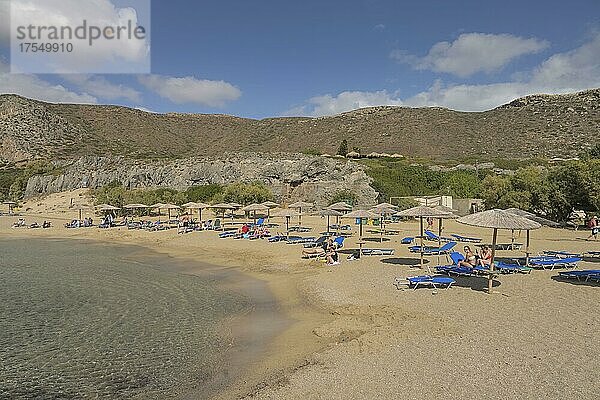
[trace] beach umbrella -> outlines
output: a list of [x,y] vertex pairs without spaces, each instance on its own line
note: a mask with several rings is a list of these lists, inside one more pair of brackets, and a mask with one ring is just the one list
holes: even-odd
[[387,207],[388,203],[381,203],[373,208],[371,211],[376,214],[380,215],[380,242],[383,242],[383,237],[385,229],[385,217],[395,214],[398,210],[391,208]]
[[81,204],[76,204],[72,207],[77,210],[78,210],[79,216],[79,221],[83,220],[82,219],[82,216],[83,210],[89,210],[90,208],[90,206]]
[[376,208],[394,209],[398,209],[399,207],[395,205],[388,203],[383,202],[385,203],[380,203],[373,207]]
[[276,203],[271,201],[266,201],[262,203],[260,203],[268,207],[267,214],[267,218],[270,218],[270,210],[274,208],[279,207],[279,204]]
[[350,205],[344,202],[340,202],[332,204],[326,208],[342,212],[347,212],[352,210],[352,205]]
[[[543,226],[546,226],[555,228],[559,228],[561,224],[542,217],[540,217],[532,213],[516,208],[509,208],[504,211],[521,216],[528,219],[536,222]],[[526,250],[526,254],[529,254],[530,236],[529,231],[526,231],[527,233]],[[514,249],[514,240],[515,242],[514,230],[512,230],[511,235],[511,249]]]
[[197,210],[198,212],[199,221],[201,222],[202,220],[201,215],[202,217],[202,209],[210,207],[208,204],[203,203],[199,202],[199,203],[194,202],[190,202],[183,205],[182,206],[188,209],[193,210]]
[[300,215],[297,211],[289,209],[283,209],[272,215],[275,217],[282,217],[286,219],[286,237],[289,237],[289,224],[291,217],[294,217]]
[[288,208],[294,209],[298,209],[299,211],[299,226],[301,226],[301,218],[303,209],[308,209],[313,207],[313,203],[310,203],[302,201],[298,201],[289,205]]
[[11,214],[14,207],[17,203],[13,201],[5,201],[2,203],[8,206],[8,213]]
[[139,203],[131,203],[133,204],[128,204],[123,206],[123,209],[133,210],[138,209],[145,209],[149,208],[149,206]]
[[[230,210],[234,208],[229,204],[227,203],[217,203],[219,204],[212,205],[208,208],[210,208],[216,211],[217,210],[221,211],[223,220],[224,220],[226,210]],[[222,224],[224,230],[224,223],[223,225]]]
[[420,224],[420,267],[422,268],[424,264],[423,243],[424,230],[423,229],[423,218],[430,217],[438,218],[450,214],[445,212],[439,211],[433,208],[425,206],[419,206],[411,208],[396,213],[394,216],[419,218]]
[[[460,223],[467,225],[493,229],[492,250],[492,254],[490,268],[490,272],[488,275],[488,293],[492,292],[492,282],[494,267],[494,263],[497,239],[497,233],[498,229],[515,230],[526,230],[529,236],[529,230],[538,229],[542,226],[536,222],[515,214],[503,210],[493,209],[461,217],[457,221]],[[529,255],[527,252],[527,265],[528,263]]]
[[231,209],[235,210],[239,209],[243,207],[244,206],[238,203],[232,202],[231,203],[227,203],[231,206]]
[[168,204],[163,204],[160,208],[168,210],[168,215],[169,221],[171,218],[171,210],[176,209],[180,209],[180,207],[176,205],[166,203]]
[[330,216],[334,216],[338,217],[344,215],[340,212],[335,210],[329,209],[324,209],[319,212],[319,216],[327,217],[327,228],[326,233],[329,234],[330,230]]
[[265,205],[261,204],[254,203],[249,205],[242,208],[242,211],[247,212],[252,212],[253,214],[253,219],[255,225],[256,223],[256,212],[258,211],[262,211],[269,210],[269,207]]
[[363,219],[372,219],[377,218],[380,216],[379,215],[367,210],[356,210],[342,216],[342,218],[352,218],[359,219],[360,224],[359,225],[359,234],[361,240],[362,238],[363,227],[362,229],[363,222]]

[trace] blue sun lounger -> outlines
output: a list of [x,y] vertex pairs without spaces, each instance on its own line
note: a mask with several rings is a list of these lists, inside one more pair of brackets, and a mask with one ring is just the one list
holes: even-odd
[[594,258],[600,257],[600,251],[588,251],[586,254],[586,256]]
[[468,237],[456,234],[452,234],[449,236],[451,236],[456,240],[460,241],[460,242],[479,243],[483,240],[480,238]]
[[412,244],[415,238],[413,237],[405,237],[401,239],[401,244]]
[[422,286],[429,286],[435,289],[439,287],[444,287],[448,290],[455,282],[455,280],[449,277],[443,276],[434,276],[424,275],[422,276],[407,277],[406,279],[400,278],[396,278],[394,285],[399,289],[403,286],[408,286],[408,288],[412,288],[415,290]]
[[[422,252],[426,255],[440,255],[447,254],[458,244],[455,242],[449,242],[440,247],[423,246]],[[421,253],[421,246],[409,246],[409,251],[413,253]]]
[[285,242],[288,244],[305,244],[315,242],[317,238],[315,237],[302,237],[296,236],[298,237],[289,237],[287,241]]
[[581,257],[581,253],[574,253],[565,251],[561,251],[545,250],[547,251],[542,251],[542,256],[547,256],[557,258],[577,258]]
[[541,269],[549,268],[551,269],[564,267],[565,268],[576,268],[578,264],[582,259],[578,257],[570,257],[566,258],[553,258],[555,259],[548,258],[536,259],[530,260],[530,265],[534,268],[543,268]]
[[559,276],[564,278],[580,280],[587,281],[591,280],[593,281],[600,282],[600,270],[578,270],[576,271],[569,271],[559,272]]
[[454,239],[442,237],[439,236],[433,232],[428,230],[425,230],[426,239],[433,241],[440,241],[449,242],[454,240]]
[[530,273],[533,268],[528,267],[526,266],[522,266],[516,263],[495,262],[495,267],[499,272],[506,273]]

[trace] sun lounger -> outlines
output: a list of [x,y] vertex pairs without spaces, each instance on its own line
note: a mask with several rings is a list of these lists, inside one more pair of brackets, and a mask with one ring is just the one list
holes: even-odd
[[401,239],[401,244],[412,244],[415,238],[413,237],[405,237]]
[[292,226],[288,228],[290,232],[294,232],[303,233],[308,232],[312,229],[308,227],[296,226]]
[[422,251],[425,255],[438,255],[447,254],[458,244],[455,242],[449,242],[440,247],[423,246],[423,249],[421,250],[421,246],[413,246],[409,247],[409,251],[413,253],[419,253]]
[[483,240],[480,238],[468,237],[456,234],[452,234],[449,236],[451,236],[456,240],[460,241],[460,242],[479,243]]
[[335,225],[330,225],[330,229],[337,230],[352,230],[351,225],[347,224],[345,225],[341,225],[333,224]]
[[[272,243],[286,241],[288,238],[288,236],[284,235],[276,235],[269,238],[268,241]],[[291,237],[291,236],[289,237],[290,239]]]
[[569,271],[559,272],[559,276],[564,278],[580,280],[587,281],[593,280],[592,281],[600,282],[600,270],[578,270],[576,271]]
[[567,258],[541,259],[536,259],[530,260],[530,265],[534,268],[543,268],[541,269],[549,268],[552,270],[555,268],[576,268],[578,264],[582,259],[578,257],[569,257]]
[[321,246],[327,241],[328,237],[326,236],[322,236],[312,242],[302,244],[304,248],[312,248]]
[[420,287],[425,286],[429,286],[438,289],[438,287],[446,287],[446,290],[450,288],[455,282],[455,280],[449,277],[445,276],[434,276],[425,275],[421,276],[417,276],[404,278],[396,278],[394,285],[400,290],[403,286],[408,286],[408,288],[412,288],[415,290]]
[[501,262],[497,262],[496,264],[495,262],[495,267],[499,272],[506,273],[530,273],[532,269],[532,268],[526,266],[522,266],[518,264],[509,263]]
[[588,251],[585,255],[588,257],[595,258],[600,258],[600,251]]
[[573,253],[565,251],[560,251],[546,250],[541,253],[542,256],[548,256],[558,258],[564,258],[581,257],[581,253]]
[[301,244],[310,243],[316,241],[316,237],[289,237],[286,242],[288,243],[286,244]]
[[219,238],[231,238],[237,235],[237,232],[232,230],[233,231],[227,231],[219,233]]
[[432,241],[439,241],[450,242],[454,240],[454,239],[447,238],[438,236],[438,235],[431,231],[427,230],[425,230],[425,238]]
[[362,255],[367,256],[390,256],[394,254],[394,249],[389,249],[369,248],[363,248],[362,251]]

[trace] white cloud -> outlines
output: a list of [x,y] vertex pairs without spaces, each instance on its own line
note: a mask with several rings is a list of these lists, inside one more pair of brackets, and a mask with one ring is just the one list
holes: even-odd
[[386,25],[381,23],[374,26],[375,31],[376,30],[384,30],[386,29]]
[[182,104],[185,103],[193,103],[213,107],[220,107],[224,106],[226,102],[236,100],[241,96],[241,92],[238,88],[227,82],[223,81],[201,80],[191,77],[184,77],[180,78],[157,75],[142,75],[138,77],[139,82],[152,91],[174,103]]
[[299,106],[286,111],[281,115],[292,116],[309,115],[313,116],[332,115],[360,108],[384,105],[402,105],[402,101],[397,99],[386,91],[369,92],[361,91],[347,91],[334,96],[330,95],[326,95],[314,97],[308,100],[306,105]]
[[16,94],[30,98],[51,102],[60,103],[97,103],[97,99],[89,94],[83,93],[77,93],[69,90],[63,86],[50,83],[34,75],[18,74],[10,74],[5,63],[0,62],[0,94]]
[[489,84],[454,84],[446,85],[438,78],[429,89],[408,98],[401,98],[396,95],[391,95],[384,91],[372,92],[344,92],[336,96],[328,95],[311,98],[303,105],[289,111],[288,115],[330,115],[360,107],[379,105],[398,105],[415,107],[430,106],[439,106],[461,111],[481,111],[491,109],[520,97],[537,93],[560,94],[600,87],[600,33],[596,33],[588,42],[573,50],[552,55],[527,74],[525,79]]
[[[53,40],[52,43],[73,43],[73,52],[67,52],[26,54],[16,53],[17,57],[13,57],[13,63],[19,63],[20,69],[27,72],[44,73],[120,72],[124,73],[149,72],[149,39],[140,40],[128,38],[128,34],[123,34],[120,39],[116,38],[110,40],[104,39],[95,40],[90,47],[88,34],[86,39],[73,38],[64,40]],[[134,28],[138,23],[148,29],[148,24],[140,20],[137,11],[130,7],[117,7],[109,0],[11,0],[11,7],[12,37],[16,39],[18,26],[28,26],[32,24],[38,26],[69,27],[74,30],[86,21],[88,29],[92,26],[99,28],[128,26],[129,21]],[[25,42],[37,41],[29,37]],[[37,37],[37,30],[33,32]],[[37,40],[43,42],[43,38]]]
[[431,70],[437,72],[450,73],[464,78],[479,72],[489,73],[498,70],[513,60],[523,55],[537,53],[549,47],[549,42],[533,38],[524,38],[508,34],[465,33],[460,35],[454,42],[439,42],[432,46],[427,55],[423,57],[412,55],[400,50],[396,50],[391,53],[391,57],[399,61],[410,65],[419,70]]
[[106,100],[125,99],[130,100],[128,101],[139,103],[141,99],[141,93],[130,87],[120,84],[115,84],[109,81],[105,78],[101,76],[97,76],[82,74],[66,74],[61,77],[66,81],[76,85],[85,92]]

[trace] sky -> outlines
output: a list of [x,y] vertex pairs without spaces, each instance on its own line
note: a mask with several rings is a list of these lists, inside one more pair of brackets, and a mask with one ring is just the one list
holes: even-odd
[[[309,0],[300,1],[264,0],[212,1],[152,0],[149,41],[150,73],[120,74],[9,74],[10,57],[8,23],[8,0],[0,0],[0,93],[13,93],[50,102],[116,104],[154,112],[217,113],[253,118],[331,115],[361,107],[391,105],[414,107],[439,106],[461,111],[478,111],[490,109],[525,95],[539,93],[564,93],[600,87],[600,0],[493,1]],[[78,11],[92,13],[95,7],[117,13],[124,0],[61,0],[53,6],[61,8],[75,21]],[[140,49],[124,51],[120,53],[138,54]],[[115,54],[102,53],[107,60]],[[32,0],[11,0],[23,3]]]

